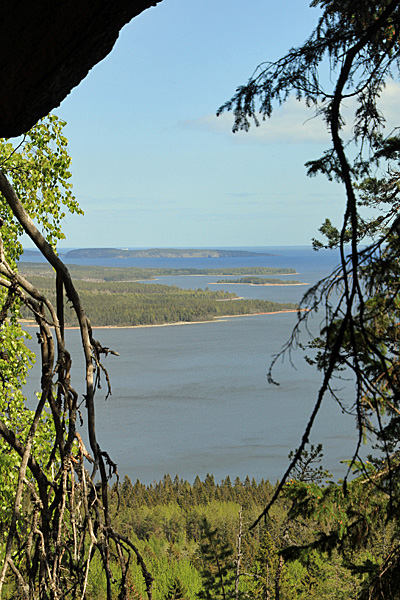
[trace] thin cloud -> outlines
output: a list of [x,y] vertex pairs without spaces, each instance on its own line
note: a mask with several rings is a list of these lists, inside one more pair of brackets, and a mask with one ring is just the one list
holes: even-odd
[[[291,96],[282,107],[277,107],[270,118],[264,121],[260,118],[261,125],[257,128],[253,123],[248,132],[238,132],[233,135],[232,130],[234,119],[232,113],[223,113],[219,118],[212,114],[179,122],[178,128],[184,130],[193,130],[228,136],[236,143],[254,143],[263,144],[290,143],[294,144],[315,143],[329,143],[330,137],[325,124],[320,116],[316,116],[312,108],[308,108],[304,102],[298,101]],[[378,107],[386,119],[386,132],[398,126],[398,100],[400,93],[400,83],[388,79],[378,102]],[[348,100],[343,109],[344,117],[346,125],[343,130],[344,137],[349,137],[356,107],[356,100]]]
[[313,111],[294,98],[289,98],[285,105],[276,109],[271,118],[261,122],[261,127],[251,126],[248,132],[238,132],[232,135],[233,117],[232,113],[224,113],[219,117],[208,115],[194,119],[179,122],[178,127],[185,130],[194,130],[227,135],[238,143],[260,143],[264,144],[275,143],[326,143],[329,138],[321,118],[315,117]]
[[378,107],[386,119],[386,124],[385,128],[387,132],[399,126],[399,118],[398,103],[400,92],[400,83],[391,79],[386,82],[385,87],[378,102]]
[[230,197],[238,200],[241,199],[255,198],[259,196],[259,194],[258,193],[248,192],[231,192],[227,194]]

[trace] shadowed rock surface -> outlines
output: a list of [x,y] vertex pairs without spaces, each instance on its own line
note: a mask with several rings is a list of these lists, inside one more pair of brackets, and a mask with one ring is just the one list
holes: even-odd
[[96,0],[74,0],[67,2],[48,0],[22,0],[18,2],[3,2],[0,24],[0,75],[2,84],[0,91],[0,137],[14,137],[26,132],[41,118],[57,107],[75,86],[88,74],[89,70],[111,51],[123,26],[146,9],[157,4],[160,0],[116,0],[112,1]]

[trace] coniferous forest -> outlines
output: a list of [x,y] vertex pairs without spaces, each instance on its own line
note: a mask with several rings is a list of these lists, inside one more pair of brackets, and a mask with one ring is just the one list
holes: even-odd
[[[91,270],[82,271],[93,276],[76,280],[76,287],[79,292],[93,326],[130,326],[163,324],[181,322],[194,322],[210,320],[220,317],[293,310],[298,308],[297,304],[276,302],[254,299],[245,299],[238,297],[235,293],[198,289],[183,289],[173,286],[125,280],[117,281],[113,279],[113,268],[108,268],[106,273],[111,279],[104,281],[95,281]],[[54,278],[45,274],[30,275],[31,282],[42,293],[50,298],[54,299]],[[65,322],[66,326],[77,326],[77,320],[73,310],[66,301]],[[22,310],[22,316],[28,316],[28,310]],[[94,268],[94,273],[102,271]]]
[[[297,471],[297,476],[287,486],[287,490],[274,505],[267,519],[255,523],[260,513],[272,498],[277,486],[263,480],[258,482],[248,477],[244,480],[227,478],[217,483],[209,473],[203,481],[197,476],[192,484],[175,476],[165,475],[162,481],[145,486],[138,479],[134,484],[126,475],[121,484],[112,486],[110,499],[113,522],[138,550],[146,565],[147,574],[153,578],[152,594],[153,600],[176,599],[250,599],[291,600],[347,600],[358,598],[367,587],[372,575],[368,568],[388,544],[394,525],[385,524],[383,516],[379,528],[375,527],[368,547],[343,543],[340,553],[328,539],[335,536],[337,515],[341,505],[331,506],[323,517],[304,510],[305,498],[299,501],[300,489],[307,498],[321,499],[328,491],[338,494],[339,488],[329,480],[329,475],[317,465],[321,448],[313,448]],[[128,576],[129,597],[141,600],[147,599],[146,582],[140,562],[133,564]],[[105,578],[99,566],[91,571],[88,589],[88,599],[106,599]],[[352,528],[357,526],[357,519],[353,518]]]

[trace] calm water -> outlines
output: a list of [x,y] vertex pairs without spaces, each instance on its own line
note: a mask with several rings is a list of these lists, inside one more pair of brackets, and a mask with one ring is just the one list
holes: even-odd
[[[177,326],[107,330],[97,330],[96,334],[103,344],[119,351],[120,357],[108,357],[106,362],[113,384],[113,394],[106,402],[101,389],[97,399],[97,430],[99,442],[118,464],[120,474],[149,483],[168,473],[193,481],[196,475],[203,478],[207,472],[213,473],[218,481],[227,476],[277,479],[286,467],[288,451],[298,446],[319,386],[320,376],[304,362],[300,351],[294,355],[295,369],[287,361],[278,365],[275,374],[281,386],[267,384],[266,374],[272,355],[279,350],[288,337],[295,322],[295,314],[281,314],[234,318],[219,322]],[[348,457],[354,445],[354,423],[351,417],[344,417],[332,399],[327,398],[317,421],[312,442],[324,442],[326,467],[337,477],[345,473],[340,461]],[[296,267],[300,280],[312,283],[337,263],[332,254],[315,254],[309,249],[280,249],[277,257],[263,257],[264,266],[275,266],[274,262],[282,261],[281,266]],[[284,301],[297,301],[305,288],[294,287],[276,288],[248,286],[225,286],[243,296],[269,298]],[[74,384],[78,389],[81,382],[79,336],[78,331],[67,331],[68,341],[76,368]],[[174,278],[173,283],[186,287],[206,287],[212,279],[204,277]],[[351,398],[351,382],[339,382],[343,398]],[[227,263],[221,266],[237,266],[237,259],[207,259]],[[245,259],[245,266],[254,266],[260,259]],[[35,374],[30,384],[30,394],[35,386]],[[164,261],[170,263],[188,263],[189,259],[178,261]],[[162,278],[162,283],[172,283],[172,278]],[[318,321],[313,321],[313,327],[318,328]]]

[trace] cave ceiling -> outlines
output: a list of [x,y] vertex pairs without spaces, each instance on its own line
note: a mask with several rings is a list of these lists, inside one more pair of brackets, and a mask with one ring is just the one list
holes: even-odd
[[3,0],[1,4],[0,35],[0,137],[12,137],[20,135],[30,129],[37,121],[59,105],[72,89],[84,79],[92,67],[108,55],[112,49],[123,26],[146,9],[156,5],[161,0],[115,0],[106,2],[102,0],[25,0],[15,1]]

